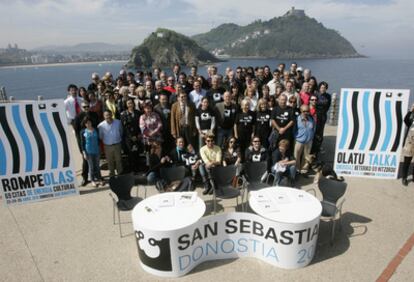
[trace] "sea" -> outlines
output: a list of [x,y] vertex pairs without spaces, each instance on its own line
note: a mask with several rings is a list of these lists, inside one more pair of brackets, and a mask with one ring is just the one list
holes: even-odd
[[[315,59],[293,60],[301,67],[311,69],[313,75],[317,78],[318,82],[325,81],[329,83],[328,93],[340,93],[340,88],[364,88],[387,89],[410,89],[410,106],[414,101],[414,59],[400,59],[374,58],[368,57],[366,58],[331,59]],[[4,86],[8,97],[12,96],[17,100],[37,100],[39,95],[46,99],[59,98],[64,99],[67,95],[66,89],[69,84],[88,87],[93,72],[98,72],[101,76],[107,71],[111,72],[115,78],[126,62],[102,62],[100,63],[90,63],[32,66],[0,67],[0,86]],[[279,63],[286,63],[288,68],[293,61],[275,59],[231,59],[215,64],[218,68],[219,73],[224,73],[226,68],[230,67],[234,69],[238,66],[263,66],[268,65],[273,71]],[[199,73],[206,76],[206,66],[199,66]],[[184,67],[183,71],[189,73],[189,69]],[[167,73],[172,70],[166,69]]]

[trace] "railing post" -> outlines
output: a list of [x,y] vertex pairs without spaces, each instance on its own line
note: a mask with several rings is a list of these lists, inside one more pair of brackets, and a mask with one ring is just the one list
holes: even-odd
[[338,100],[338,95],[335,93],[333,93],[331,99],[331,107],[329,115],[329,124],[332,125],[337,125],[338,119],[338,111],[339,107]]
[[1,86],[3,87],[0,87],[0,101],[4,101],[3,102],[7,101],[7,96],[6,92],[5,87]]

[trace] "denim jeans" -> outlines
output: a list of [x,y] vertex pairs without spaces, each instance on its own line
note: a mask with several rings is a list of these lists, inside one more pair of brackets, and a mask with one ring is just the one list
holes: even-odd
[[148,185],[154,185],[159,178],[160,178],[157,172],[154,171],[150,172],[147,176],[147,181]]
[[230,138],[233,134],[233,128],[229,129],[226,129],[218,128],[217,133],[217,146],[222,147],[223,144],[226,139]]
[[280,184],[283,179],[283,177],[288,177],[289,180],[293,182],[294,182],[296,175],[296,169],[295,165],[288,165],[285,172],[278,172],[272,171],[275,175],[275,180],[274,182],[276,186],[280,186]]
[[89,169],[89,176],[92,182],[93,181],[97,181],[101,179],[100,166],[99,167],[100,155],[98,154],[87,154],[87,161]]

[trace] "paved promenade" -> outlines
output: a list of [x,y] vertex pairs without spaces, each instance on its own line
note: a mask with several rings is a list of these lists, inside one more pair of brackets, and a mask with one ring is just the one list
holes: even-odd
[[[82,187],[80,195],[61,199],[13,207],[0,206],[0,281],[163,281],[167,280],[145,273],[140,266],[130,217],[125,212],[122,217],[124,234],[130,234],[123,238],[119,237],[118,227],[112,223],[112,202],[108,194],[109,188]],[[390,281],[413,281],[414,273],[414,250],[411,249],[414,243],[414,183],[410,182],[408,187],[401,186],[401,180],[370,180],[362,178],[346,178],[348,185],[343,211],[343,231],[337,234],[333,247],[328,244],[330,225],[322,223],[316,255],[312,263],[303,269],[293,270],[278,269],[254,258],[215,261],[203,263],[187,275],[177,280],[184,281],[374,281],[380,278],[384,281],[390,277]],[[323,159],[327,162],[333,162],[336,127],[327,127]],[[311,175],[308,179],[300,179],[299,183],[303,189],[316,188]],[[233,210],[234,200],[222,201],[225,210]],[[207,201],[207,215],[212,211],[211,201]],[[157,193],[154,187],[149,187],[149,195]],[[200,187],[198,195],[202,196]]]

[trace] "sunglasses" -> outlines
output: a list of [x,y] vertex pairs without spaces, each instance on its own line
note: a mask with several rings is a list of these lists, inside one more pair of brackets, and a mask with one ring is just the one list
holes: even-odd
[[82,106],[82,108],[86,109],[90,107],[88,106]]
[[302,111],[302,113],[309,113],[309,111]]
[[214,142],[214,140],[206,140],[207,143]]
[[310,99],[310,101],[317,101],[317,99]]

